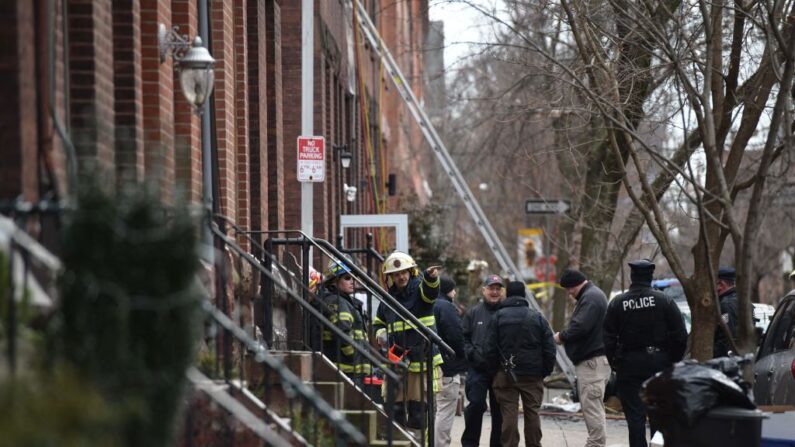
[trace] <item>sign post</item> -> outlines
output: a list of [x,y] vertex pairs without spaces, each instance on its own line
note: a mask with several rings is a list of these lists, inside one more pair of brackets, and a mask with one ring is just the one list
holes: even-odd
[[297,178],[299,182],[323,182],[325,179],[325,141],[324,137],[310,137],[300,136],[297,141]]

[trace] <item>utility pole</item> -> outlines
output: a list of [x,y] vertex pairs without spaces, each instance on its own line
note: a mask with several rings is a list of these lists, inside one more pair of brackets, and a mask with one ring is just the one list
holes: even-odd
[[[314,0],[302,0],[302,7],[301,11],[302,17],[302,76],[301,117],[302,128],[301,135],[310,136],[314,135],[313,124],[314,81],[313,70],[313,64],[314,48],[313,44],[314,36],[313,30],[314,24],[314,16],[313,12]],[[314,237],[313,224],[313,182],[301,182],[301,230],[309,237]],[[311,252],[309,258],[311,259]]]

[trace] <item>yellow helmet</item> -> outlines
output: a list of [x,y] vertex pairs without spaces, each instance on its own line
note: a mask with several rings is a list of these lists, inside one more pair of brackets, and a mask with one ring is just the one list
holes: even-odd
[[407,254],[399,251],[395,251],[387,257],[383,264],[382,270],[385,275],[410,269],[415,269],[417,265],[413,258]]

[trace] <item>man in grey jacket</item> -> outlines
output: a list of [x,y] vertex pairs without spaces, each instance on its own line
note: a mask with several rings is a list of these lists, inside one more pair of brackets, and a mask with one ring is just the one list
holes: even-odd
[[588,433],[586,447],[604,447],[606,443],[604,398],[605,388],[610,376],[611,369],[605,354],[605,348],[603,340],[603,324],[608,304],[604,292],[588,281],[584,274],[576,270],[567,269],[562,275],[559,282],[560,286],[566,289],[568,295],[576,301],[575,307],[568,326],[562,331],[554,334],[555,343],[564,344],[567,355],[574,365],[577,378],[577,389]]

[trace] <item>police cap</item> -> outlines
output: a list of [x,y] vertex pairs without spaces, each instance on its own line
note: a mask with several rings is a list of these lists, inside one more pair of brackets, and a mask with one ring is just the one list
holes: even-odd
[[647,259],[639,259],[641,260],[632,261],[628,263],[628,265],[632,271],[642,272],[646,271],[653,272],[655,268],[655,264]]
[[633,261],[628,263],[631,270],[630,277],[632,283],[642,283],[650,285],[652,280],[655,264],[647,259]]

